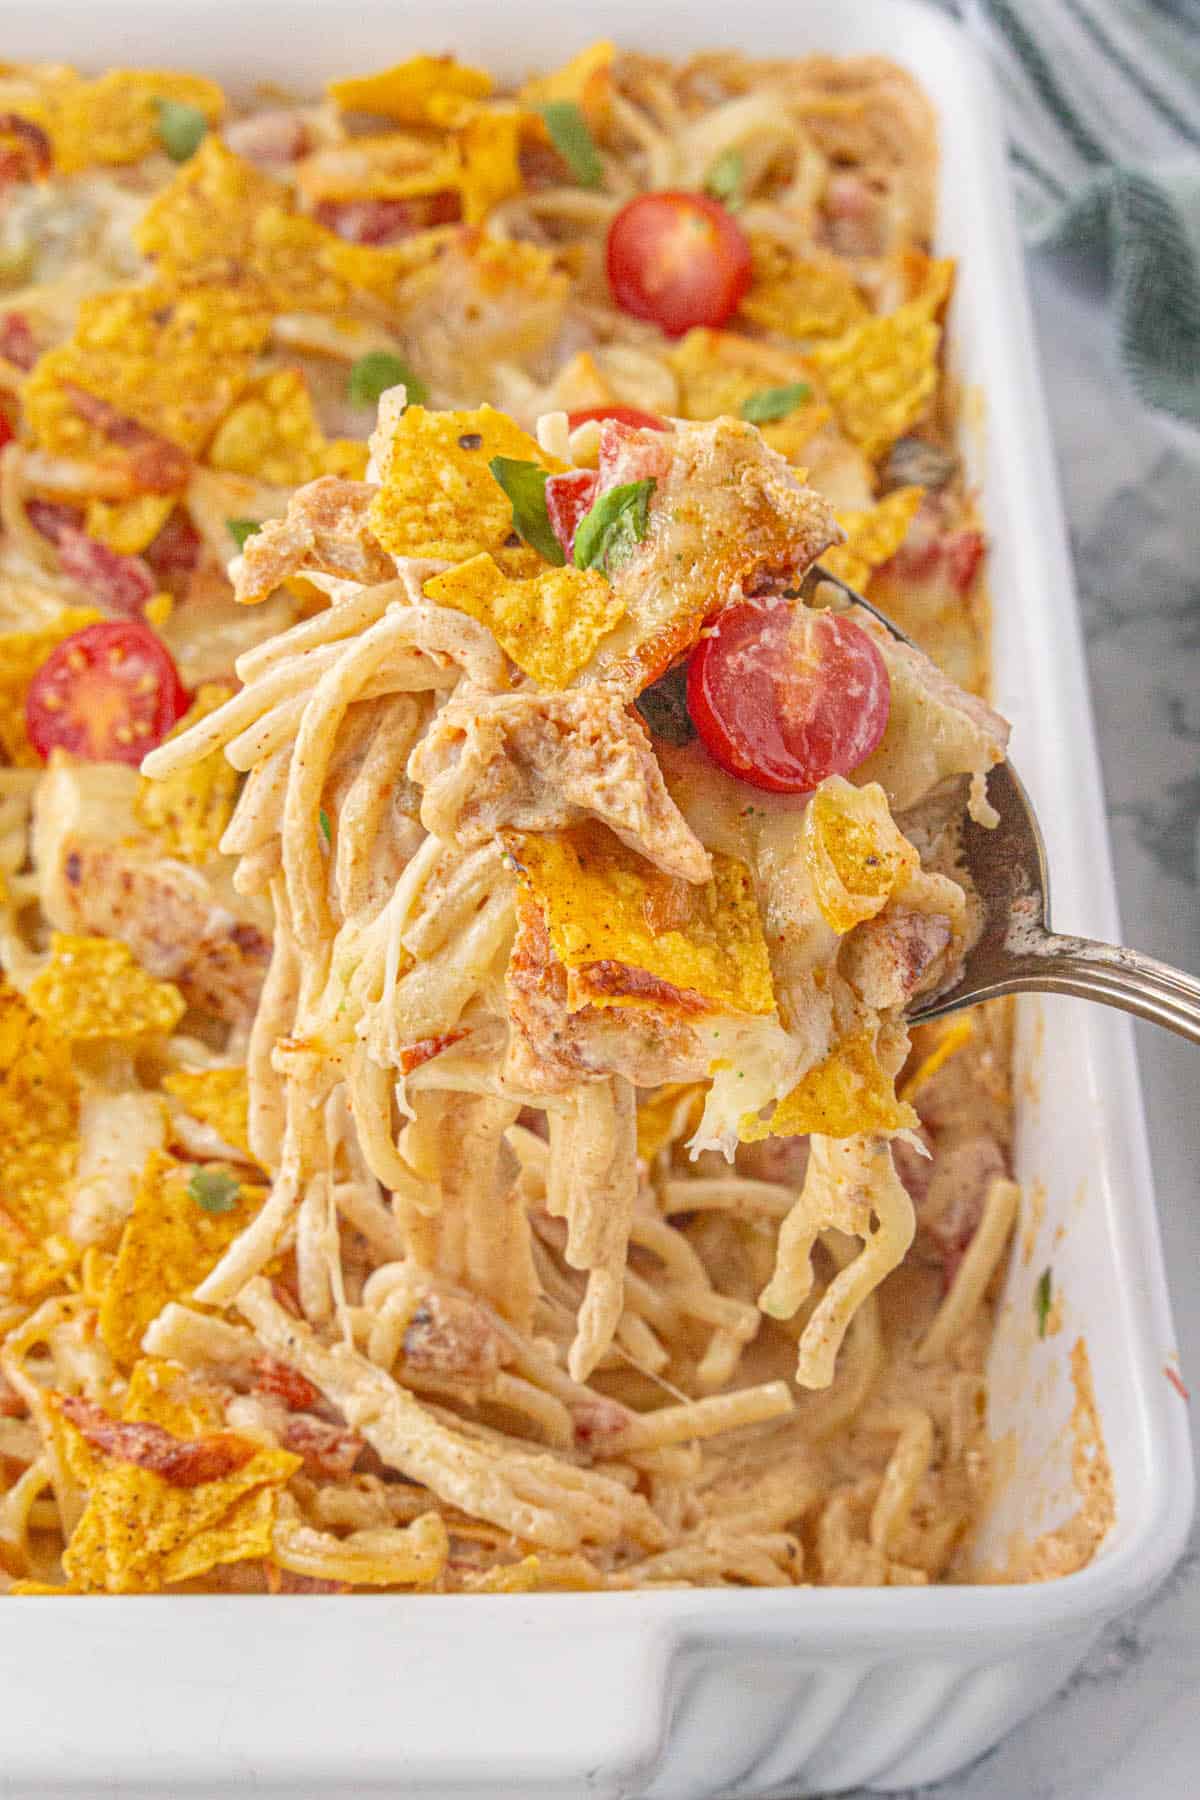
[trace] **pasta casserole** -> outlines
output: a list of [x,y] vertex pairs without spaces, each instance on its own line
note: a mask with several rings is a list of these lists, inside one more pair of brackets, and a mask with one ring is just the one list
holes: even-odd
[[[755,63],[722,52],[672,67],[601,43],[513,91],[450,57],[419,56],[300,103],[274,95],[241,109],[199,75],[38,65],[0,71],[0,749],[0,1586],[14,1593],[498,1591],[679,1585],[917,1584],[962,1577],[988,1486],[984,1374],[994,1283],[1015,1220],[1006,1010],[906,1029],[913,1002],[953,980],[977,923],[956,840],[963,811],[988,824],[987,773],[1005,755],[1007,725],[987,704],[983,542],[954,446],[956,398],[941,346],[955,268],[931,253],[936,147],[926,103],[908,75],[877,59]],[[900,642],[825,576],[863,588],[924,647]],[[1086,1560],[1096,1536],[1078,1532],[1054,1572]]]

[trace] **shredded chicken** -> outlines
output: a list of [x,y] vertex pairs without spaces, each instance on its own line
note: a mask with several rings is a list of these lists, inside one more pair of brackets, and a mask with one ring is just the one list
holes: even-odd
[[248,539],[244,551],[229,567],[237,600],[248,604],[263,600],[286,579],[301,573],[322,573],[371,585],[387,581],[395,577],[395,565],[367,529],[366,514],[376,490],[370,484],[326,476],[309,483],[292,497],[284,519],[268,521]]

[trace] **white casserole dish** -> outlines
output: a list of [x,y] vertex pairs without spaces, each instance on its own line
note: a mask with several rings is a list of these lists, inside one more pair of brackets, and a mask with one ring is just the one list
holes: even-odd
[[[383,1789],[423,1794],[644,1795],[660,1800],[910,1786],[941,1777],[982,1752],[1045,1699],[1081,1659],[1105,1622],[1151,1590],[1181,1551],[1193,1504],[1185,1409],[1163,1374],[1174,1350],[1131,1033],[1123,1019],[1073,1001],[1026,1004],[1019,1034],[1017,1175],[1046,1202],[1028,1257],[1015,1250],[993,1360],[992,1429],[1015,1443],[979,1553],[998,1561],[1014,1528],[1034,1537],[1070,1512],[1068,1350],[1086,1338],[1116,1490],[1117,1523],[1092,1567],[1051,1585],[914,1590],[731,1591],[488,1598],[70,1600],[9,1604],[0,1615],[0,1761],[6,1793],[271,1791],[329,1796]],[[939,249],[962,260],[951,328],[957,372],[987,405],[968,404],[965,451],[981,490],[992,547],[996,699],[1014,722],[1014,755],[1041,811],[1056,879],[1055,923],[1115,939],[1119,934],[1079,630],[996,108],[986,72],[956,28],[914,0],[809,0],[801,11],[772,0],[698,0],[648,16],[638,0],[609,0],[589,16],[539,0],[515,8],[447,0],[435,12],[361,0],[348,12],[322,1],[63,0],[51,11],[13,0],[4,8],[6,58],[196,68],[243,89],[266,77],[300,88],[419,49],[454,48],[505,73],[553,63],[596,34],[671,54],[732,41],[756,54],[881,51],[916,72],[939,112],[943,157]],[[1038,1343],[1031,1297],[1038,1272],[1052,1261],[1063,1329]]]

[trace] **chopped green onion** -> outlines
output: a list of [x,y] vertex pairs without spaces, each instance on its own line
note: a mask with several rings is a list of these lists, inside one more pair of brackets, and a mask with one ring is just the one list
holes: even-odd
[[695,739],[696,730],[686,704],[687,677],[686,664],[680,664],[644,690],[635,700],[635,704],[652,733],[673,745],[682,746]]
[[1040,1275],[1036,1286],[1034,1300],[1039,1339],[1045,1339],[1048,1321],[1052,1303],[1052,1270],[1048,1265]]
[[654,477],[622,484],[604,492],[580,522],[574,540],[574,563],[579,568],[597,567],[608,575],[631,555],[636,544],[641,542],[647,532],[649,503],[656,484]]
[[249,538],[258,532],[261,527],[261,521],[245,518],[226,519],[226,528],[238,547],[239,551],[243,550]]
[[323,836],[327,844],[331,843],[332,839],[332,833],[330,820],[327,812],[322,808],[319,812],[319,825]]
[[581,108],[573,101],[558,101],[541,106],[540,111],[553,145],[569,166],[579,185],[590,188],[600,187],[603,179],[603,166],[592,134]]
[[705,180],[705,192],[731,209],[735,209],[741,205],[744,197],[742,190],[745,172],[743,155],[738,149],[730,148],[719,154],[710,167]]
[[207,134],[208,123],[203,113],[191,105],[168,98],[156,97],[154,103],[158,113],[158,125],[160,138],[168,156],[177,163],[185,162],[194,154]]
[[551,526],[546,506],[545,491],[547,472],[532,462],[499,456],[489,460],[489,470],[510,501],[514,531],[552,565],[561,566],[565,561],[564,552]]
[[224,1214],[234,1210],[241,1185],[235,1177],[222,1170],[202,1168],[196,1168],[189,1179],[188,1194],[206,1212],[212,1214]]
[[428,397],[428,390],[425,384],[399,357],[388,351],[376,350],[367,353],[353,363],[349,372],[347,389],[350,402],[357,406],[376,405],[385,391],[401,383],[405,386],[408,404],[424,404]]
[[758,390],[747,397],[740,408],[741,417],[748,422],[760,424],[778,421],[786,417],[796,410],[811,397],[811,389],[807,383],[799,382],[784,386]]

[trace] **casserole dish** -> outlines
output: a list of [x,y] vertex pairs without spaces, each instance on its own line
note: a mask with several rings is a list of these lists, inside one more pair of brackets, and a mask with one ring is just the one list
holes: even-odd
[[[392,1599],[351,1608],[312,1598],[286,1623],[277,1604],[193,1598],[184,1609],[134,1600],[69,1621],[60,1606],[15,1613],[6,1644],[5,1766],[11,1781],[30,1787],[115,1780],[151,1791],[232,1783],[239,1775],[292,1792],[360,1792],[374,1784],[451,1792],[765,1793],[777,1788],[901,1787],[940,1776],[982,1749],[1053,1690],[1110,1615],[1149,1589],[1178,1551],[1190,1509],[1186,1430],[1162,1371],[1171,1343],[1128,1032],[1109,1020],[1065,1007],[1024,1012],[1018,1058],[1018,1176],[1045,1205],[1024,1223],[995,1346],[991,1431],[1005,1442],[1005,1477],[978,1547],[981,1565],[1003,1565],[1014,1531],[1032,1539],[1071,1511],[1068,1351],[1079,1337],[1088,1342],[1116,1488],[1117,1523],[1094,1566],[1058,1584],[895,1593],[657,1593],[621,1598]],[[943,127],[940,248],[960,257],[964,275],[952,325],[959,378],[988,401],[967,452],[993,542],[996,694],[1016,723],[1018,755],[1044,818],[1067,921],[1111,934],[1114,920],[1084,682],[1045,430],[1028,356],[1029,335],[998,138],[985,79],[947,26],[921,9],[862,6],[847,20],[820,6],[786,25],[764,4],[740,16],[739,38],[750,51],[881,50],[910,65],[929,91]],[[328,73],[335,51],[317,31],[297,39],[297,18],[319,24],[318,9],[260,8],[251,30],[223,5],[199,17],[124,5],[107,10],[103,41],[91,41],[84,12],[65,13],[56,43],[32,15],[13,22],[11,55],[64,56],[85,64],[174,62],[209,70],[233,87],[271,78],[304,88]],[[652,37],[627,5],[611,5],[602,23],[619,40],[674,52],[723,35],[728,21],[702,12],[658,22]],[[335,46],[338,63],[363,66],[417,47],[423,22],[394,26],[381,6],[367,6]],[[527,62],[506,22],[461,4],[443,14],[444,41],[505,69]],[[1033,1288],[1052,1255],[1062,1328],[1036,1341]],[[538,20],[538,62],[568,53],[585,35],[567,16]]]

